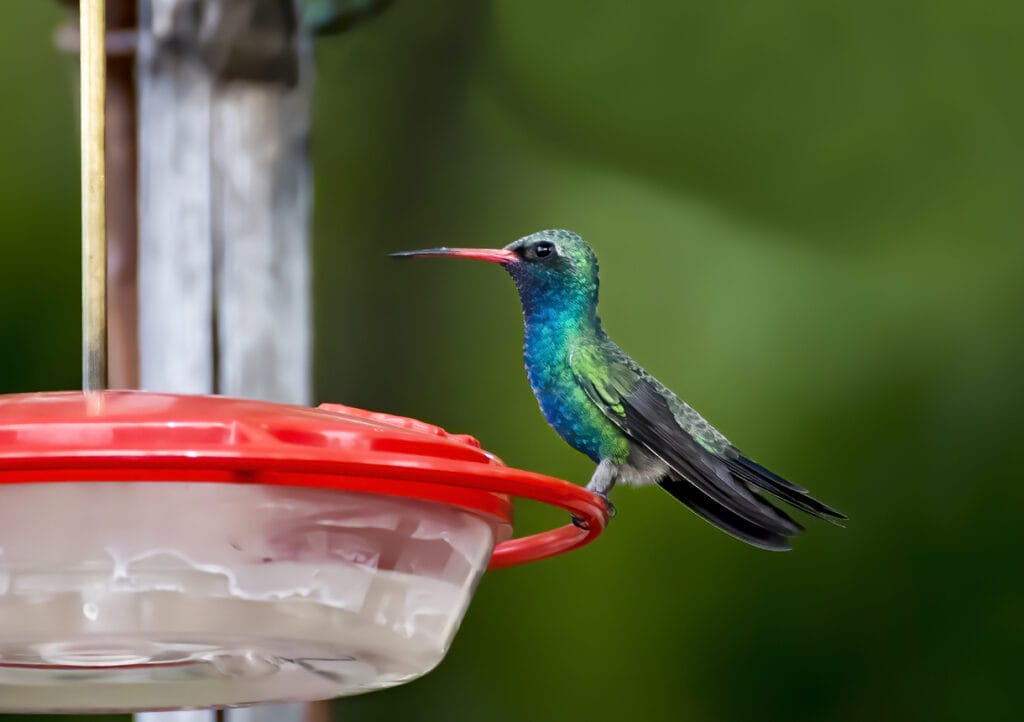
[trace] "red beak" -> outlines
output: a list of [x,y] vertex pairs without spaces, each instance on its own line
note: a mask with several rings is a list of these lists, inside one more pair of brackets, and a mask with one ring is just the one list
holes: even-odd
[[502,264],[517,262],[519,258],[513,251],[502,249],[488,249],[448,248],[442,247],[438,248],[397,252],[388,254],[393,257],[449,257],[473,259]]

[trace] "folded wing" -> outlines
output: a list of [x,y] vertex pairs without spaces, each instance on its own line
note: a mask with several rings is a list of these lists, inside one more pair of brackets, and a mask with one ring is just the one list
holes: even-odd
[[803,531],[801,526],[754,491],[752,487],[758,487],[810,514],[833,521],[845,517],[809,496],[802,488],[788,482],[727,447],[721,455],[702,446],[685,428],[672,409],[670,392],[652,378],[616,347],[578,348],[570,357],[570,364],[577,381],[591,400],[634,442],[641,445],[662,460],[672,470],[658,484],[697,514],[726,532],[757,547],[774,550],[790,549],[789,539]]

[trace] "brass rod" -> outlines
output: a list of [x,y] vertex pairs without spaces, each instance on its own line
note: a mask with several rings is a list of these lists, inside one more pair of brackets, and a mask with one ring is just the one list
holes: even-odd
[[82,203],[82,272],[83,390],[105,389],[107,382],[106,266],[105,159],[104,125],[106,66],[105,41],[105,0],[80,0],[81,139]]

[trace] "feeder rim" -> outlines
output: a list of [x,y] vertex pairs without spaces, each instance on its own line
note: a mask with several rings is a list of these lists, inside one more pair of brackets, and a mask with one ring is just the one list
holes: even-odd
[[311,487],[417,499],[457,506],[491,519],[500,537],[511,529],[512,496],[563,509],[579,519],[583,528],[570,524],[523,537],[498,542],[488,568],[497,569],[553,557],[581,547],[596,539],[608,524],[608,509],[602,498],[577,485],[545,475],[504,465],[497,457],[481,449],[473,437],[454,435],[421,421],[334,404],[313,408],[218,396],[196,396],[117,390],[89,392],[53,392],[0,396],[0,483],[151,482],[181,481]]

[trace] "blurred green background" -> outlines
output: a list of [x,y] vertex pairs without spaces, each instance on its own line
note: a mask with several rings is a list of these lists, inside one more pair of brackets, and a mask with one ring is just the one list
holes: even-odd
[[[523,3],[515,0],[400,2],[370,25],[320,44],[315,139],[316,398],[411,415],[475,436],[509,463],[584,483],[593,466],[558,440],[539,416],[522,371],[520,313],[510,281],[485,264],[388,261],[385,251],[438,244],[498,246],[543,227],[571,227],[592,241],[602,261],[602,317],[616,340],[755,458],[813,490],[852,517],[846,531],[815,522],[789,555],[761,553],[716,532],[657,490],[617,492],[618,517],[602,540],[574,555],[486,576],[445,664],[407,687],[336,703],[336,718],[347,720],[929,720],[1021,719],[1019,663],[1024,634],[1022,434],[1024,267],[1024,94],[1022,90],[1024,7],[1019,2],[869,1]],[[52,1],[5,3],[0,45],[2,250],[0,392],[78,387],[78,175],[73,65],[50,42],[60,14]],[[525,505],[518,509],[522,532],[563,521],[561,516]]]

